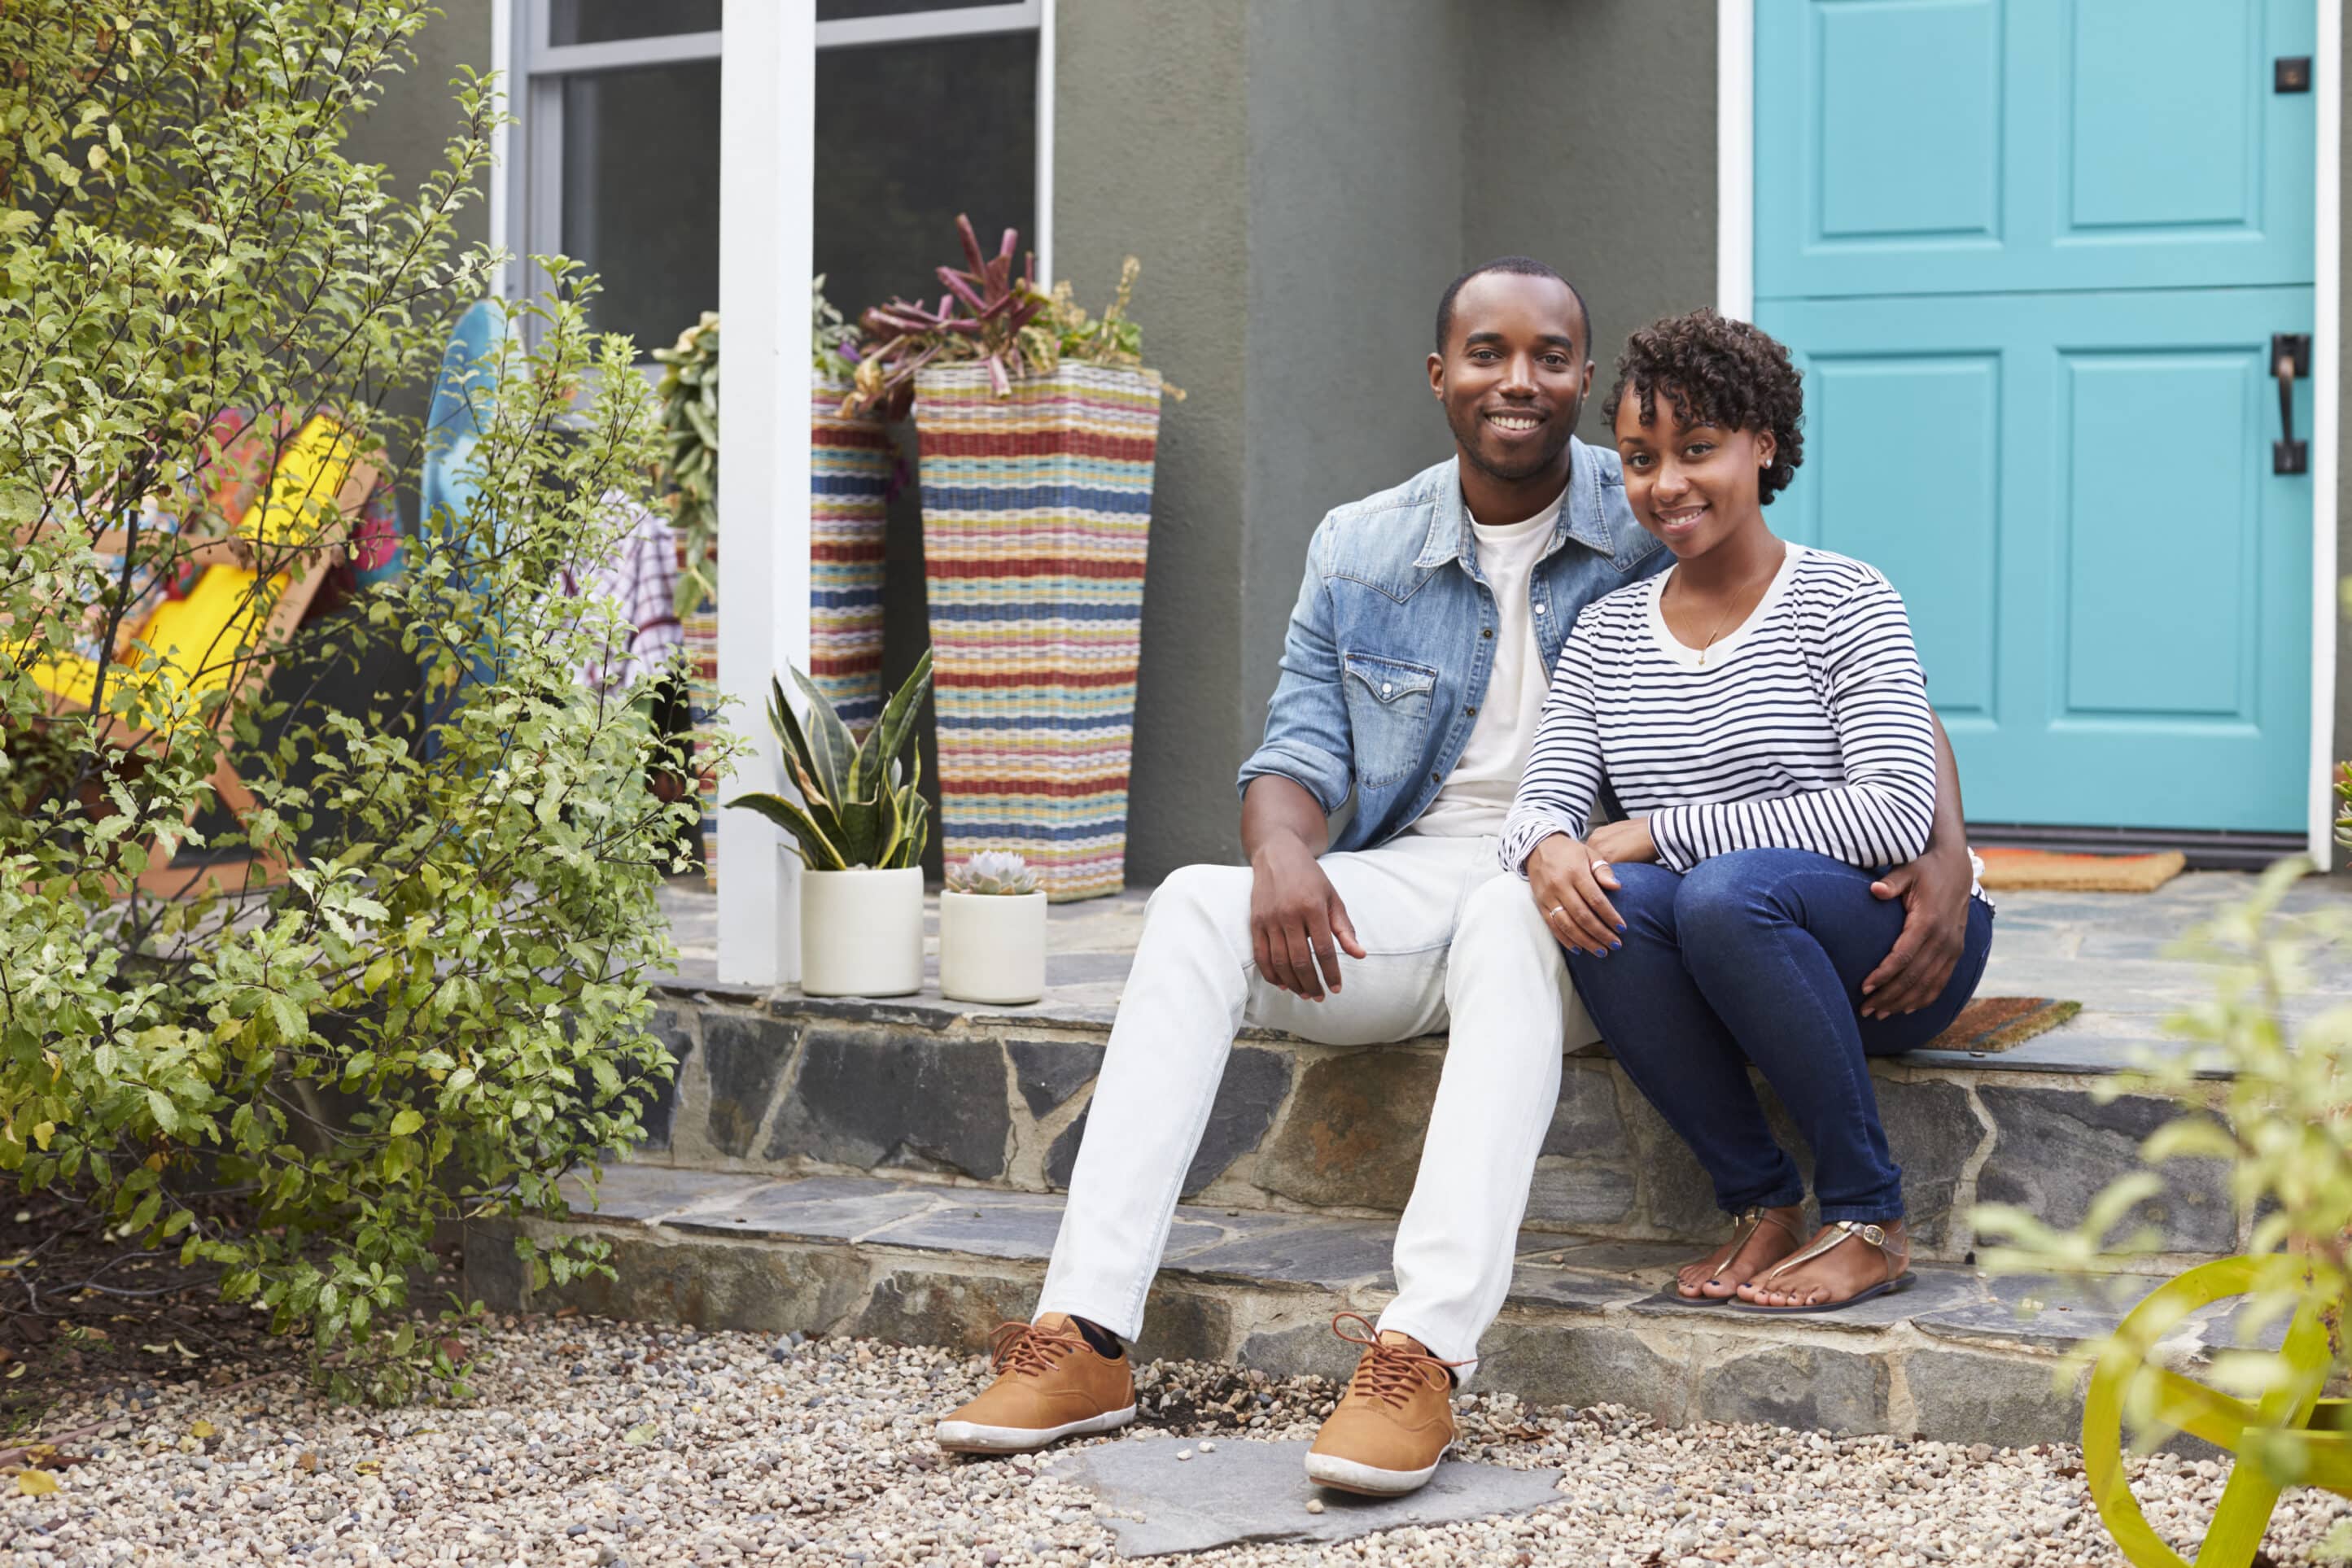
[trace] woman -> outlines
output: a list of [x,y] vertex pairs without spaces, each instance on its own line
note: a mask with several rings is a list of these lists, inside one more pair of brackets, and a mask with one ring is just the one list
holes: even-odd
[[[1939,998],[1891,1019],[1862,1017],[1860,987],[1900,934],[1903,908],[1871,893],[1874,876],[1923,852],[1935,814],[1936,772],[1931,713],[1902,599],[1866,564],[1780,540],[1762,511],[1801,459],[1800,378],[1784,348],[1758,329],[1704,311],[1659,322],[1631,338],[1608,402],[1633,513],[1676,557],[1671,569],[1589,605],[1566,644],[1500,852],[1529,883],[1591,1015],[1628,1074],[1696,1153],[1735,1224],[1730,1240],[1679,1272],[1678,1295],[1775,1312],[1829,1312],[1901,1288],[1909,1276],[1900,1173],[1890,1158],[1864,1058],[1921,1046],[1947,1027],[1972,994],[1989,954],[1992,912],[1979,893],[1971,901],[1965,951]],[[1748,1076],[1752,1063],[1773,1086],[1813,1150],[1822,1228],[1804,1243],[1801,1174],[1771,1134]],[[1605,777],[1627,819],[1592,830],[1589,814]]]

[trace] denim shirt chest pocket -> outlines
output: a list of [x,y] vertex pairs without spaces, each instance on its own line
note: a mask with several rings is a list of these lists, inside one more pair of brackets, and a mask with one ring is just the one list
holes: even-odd
[[1390,657],[1349,651],[1342,653],[1343,685],[1359,789],[1374,789],[1395,784],[1422,767],[1438,676],[1435,668]]

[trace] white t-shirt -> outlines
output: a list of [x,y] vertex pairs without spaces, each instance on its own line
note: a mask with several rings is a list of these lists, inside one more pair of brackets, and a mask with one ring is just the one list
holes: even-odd
[[[1484,700],[1461,756],[1430,806],[1408,831],[1425,835],[1460,838],[1500,835],[1525,771],[1549,685],[1530,603],[1531,575],[1549,544],[1565,493],[1541,512],[1517,524],[1490,526],[1473,523],[1479,567],[1496,601],[1498,615],[1494,660]],[[1547,602],[1545,614],[1560,612]]]

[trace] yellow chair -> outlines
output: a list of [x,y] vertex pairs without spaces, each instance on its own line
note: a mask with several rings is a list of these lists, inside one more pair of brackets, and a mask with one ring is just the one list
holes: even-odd
[[[152,658],[129,648],[108,662],[104,679],[110,693],[127,686],[141,693],[142,711],[170,715],[157,723],[133,723],[112,712],[100,720],[100,738],[129,753],[151,746],[195,718],[203,696],[223,693],[208,721],[223,742],[209,783],[222,805],[242,821],[257,803],[234,768],[228,726],[238,693],[268,679],[277,655],[307,614],[351,530],[324,527],[331,513],[356,519],[380,482],[374,468],[356,460],[352,435],[326,415],[314,415],[278,450],[268,484],[229,535],[207,539],[184,536],[158,564],[170,574],[198,567],[202,573],[184,597],[161,603],[133,638]],[[258,871],[265,885],[282,881],[289,866],[279,857],[257,852],[249,868],[208,865],[194,872],[174,870],[173,852],[157,844],[137,884],[149,893],[178,897],[209,884],[235,890],[225,872]],[[100,687],[100,667],[96,659],[68,654],[35,667],[32,677],[49,697],[52,716],[89,711]],[[92,540],[101,553],[124,553],[127,536],[110,531]]]
[[2129,1490],[2123,1448],[2126,1412],[2147,1379],[2179,1428],[2231,1453],[2236,1461],[2194,1560],[2194,1568],[2248,1568],[2253,1562],[2284,1487],[2299,1484],[2352,1497],[2352,1400],[2320,1396],[2336,1363],[2331,1340],[2343,1320],[2346,1302],[2321,1311],[2307,1303],[2294,1314],[2280,1350],[2286,1376],[2252,1403],[2208,1386],[2149,1360],[2147,1350],[2187,1316],[2252,1291],[2261,1260],[2242,1257],[2200,1264],[2156,1291],[2127,1314],[2094,1368],[2085,1401],[2083,1437],[2084,1476],[2104,1525],[2134,1568],[2192,1568],[2147,1522]]

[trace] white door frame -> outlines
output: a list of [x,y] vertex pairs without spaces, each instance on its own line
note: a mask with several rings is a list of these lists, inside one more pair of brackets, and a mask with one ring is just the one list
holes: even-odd
[[[2332,786],[2338,618],[2337,499],[2341,303],[2340,253],[2343,0],[2315,0],[2318,25],[2313,89],[2316,97],[2315,254],[2311,476],[2313,485],[2311,701],[2308,854],[2323,870],[2332,862],[2335,806]],[[1754,311],[1755,0],[1718,0],[1717,308],[1727,317],[1748,320]]]

